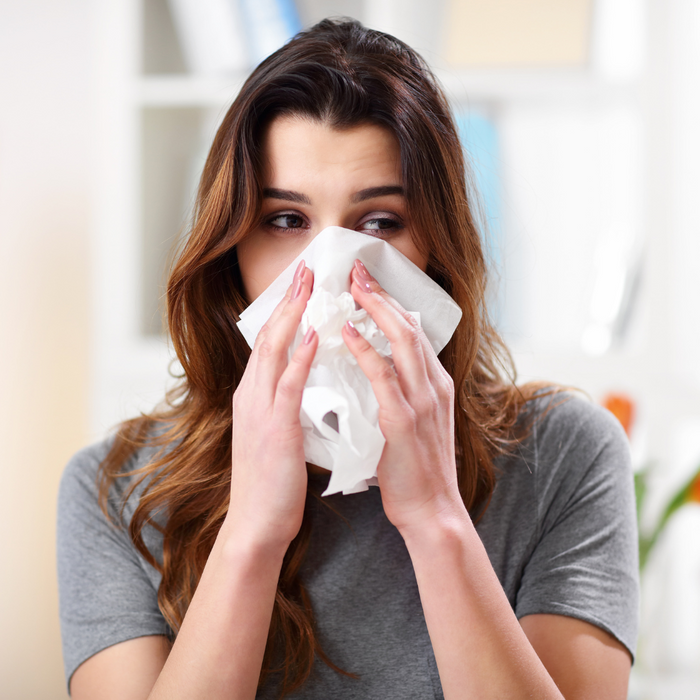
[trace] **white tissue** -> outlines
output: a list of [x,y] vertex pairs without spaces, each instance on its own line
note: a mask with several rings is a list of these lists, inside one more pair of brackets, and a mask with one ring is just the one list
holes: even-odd
[[301,418],[306,460],[332,472],[325,495],[341,492],[347,494],[366,490],[369,484],[376,484],[376,470],[385,441],[378,424],[378,405],[372,387],[342,339],[341,329],[349,319],[357,329],[387,361],[391,362],[391,349],[388,340],[365,311],[357,308],[350,292],[350,275],[355,259],[360,259],[385,290],[417,319],[436,353],[444,347],[454,332],[461,317],[461,310],[441,287],[386,241],[339,227],[330,227],[319,233],[306,248],[270,286],[242,313],[238,326],[251,348],[259,331],[284,295],[300,260],[314,272],[314,289],[290,352],[294,351],[311,325],[318,332],[319,344],[302,399]]

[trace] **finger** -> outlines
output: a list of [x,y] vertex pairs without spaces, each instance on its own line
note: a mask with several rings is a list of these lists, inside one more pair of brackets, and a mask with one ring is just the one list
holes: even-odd
[[292,284],[289,285],[283,297],[277,305],[268,320],[261,329],[256,338],[256,345],[259,340],[261,342],[280,316],[291,297],[298,278],[304,274],[306,267],[303,259],[297,267],[293,277]]
[[270,317],[260,329],[255,339],[250,357],[248,361],[246,370],[241,381],[244,383],[249,379],[254,379],[257,365],[259,348],[278,319],[281,315],[290,299],[293,292],[296,281],[303,272],[305,267],[303,259],[297,267],[293,277],[293,281],[286,290],[285,294],[274,309]]
[[[383,297],[389,305],[397,311],[408,323],[416,328],[421,326],[411,314],[406,311],[400,303],[384,290],[381,286],[371,275],[361,261],[357,260],[351,274],[357,276],[358,284],[365,292],[376,293]],[[418,333],[418,337],[421,343],[423,354],[430,379],[445,377],[446,372],[425,332],[421,329]]]
[[294,284],[290,297],[281,309],[273,324],[266,324],[267,329],[260,341],[256,343],[252,354],[255,358],[254,373],[256,384],[262,390],[270,392],[273,398],[276,390],[276,385],[281,375],[288,363],[288,349],[297,331],[313,285],[313,274],[308,268],[304,268]]
[[424,333],[415,319],[403,309],[400,304],[381,288],[379,284],[369,273],[359,260],[353,270],[351,292],[356,302],[366,310],[390,342],[393,358],[402,388],[408,397],[415,392],[424,392],[429,388],[430,380],[423,341]]
[[275,398],[275,413],[283,422],[292,423],[298,422],[303,392],[309,374],[310,368],[318,346],[318,335],[312,327],[310,327],[301,343],[294,352],[290,361],[280,377],[277,387]]
[[387,414],[398,417],[409,407],[396,374],[394,370],[388,362],[378,354],[368,341],[364,339],[354,327],[352,323],[348,321],[343,328],[342,333],[343,338],[348,348],[369,380],[378,402],[381,408],[386,410]]

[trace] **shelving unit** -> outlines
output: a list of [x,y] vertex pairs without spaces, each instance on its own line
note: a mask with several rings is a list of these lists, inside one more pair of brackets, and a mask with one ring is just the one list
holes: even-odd
[[[102,204],[98,209],[96,252],[100,272],[96,281],[95,428],[96,434],[137,409],[149,407],[164,391],[169,354],[161,323],[163,283],[167,257],[187,221],[199,173],[217,126],[245,78],[246,74],[206,75],[189,73],[167,0],[113,0],[102,7],[105,87],[102,105],[104,174],[98,183]],[[581,111],[596,119],[618,108],[639,109],[639,85],[637,79],[612,80],[603,73],[585,66],[528,69],[466,70],[449,66],[443,57],[441,39],[447,0],[429,6],[417,0],[303,0],[297,3],[304,27],[331,15],[355,16],[367,24],[396,34],[421,50],[433,66],[457,112],[480,112],[494,121],[501,136],[503,199],[502,220],[506,289],[520,273],[509,250],[521,247],[533,231],[518,232],[522,217],[531,215],[516,202],[527,181],[533,155],[511,147],[511,134],[517,143],[529,128],[535,139],[549,138],[537,128],[538,114],[559,110],[559,123],[579,120]],[[511,335],[516,344],[531,320],[524,319]],[[546,143],[542,151],[554,169],[561,166],[554,153],[546,154]],[[510,297],[527,298],[536,292],[517,288]],[[582,257],[590,267],[590,249]]]

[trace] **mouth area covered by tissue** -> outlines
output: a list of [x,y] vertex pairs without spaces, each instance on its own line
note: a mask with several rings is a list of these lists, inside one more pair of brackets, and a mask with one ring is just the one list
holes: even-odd
[[385,442],[378,425],[379,407],[370,383],[345,344],[341,334],[343,326],[349,320],[378,353],[391,363],[391,347],[386,337],[363,308],[358,308],[350,293],[350,275],[355,259],[360,259],[385,290],[417,319],[437,354],[447,344],[462,317],[461,309],[441,287],[386,241],[340,227],[330,227],[319,233],[307,247],[263,293],[242,313],[238,325],[248,344],[253,347],[257,335],[283,297],[292,280],[298,263],[303,259],[314,274],[314,288],[290,351],[290,357],[310,326],[318,332],[319,344],[304,391],[300,416],[304,437],[306,461],[333,472],[324,496],[340,492],[347,494],[366,490],[369,483],[376,483],[376,471]]

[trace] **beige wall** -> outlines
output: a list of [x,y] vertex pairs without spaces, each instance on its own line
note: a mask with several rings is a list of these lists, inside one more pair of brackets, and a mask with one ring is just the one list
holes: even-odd
[[90,185],[91,63],[89,0],[3,0],[0,12],[0,364],[0,529],[2,540],[0,583],[0,696],[13,700],[46,700],[65,697],[57,611],[54,539],[55,501],[60,472],[69,456],[87,440],[88,311],[88,241]]
[[497,0],[446,0],[444,31],[446,39],[445,53],[449,63],[470,68],[528,66],[584,66],[588,58],[590,19],[593,7],[592,0]]

